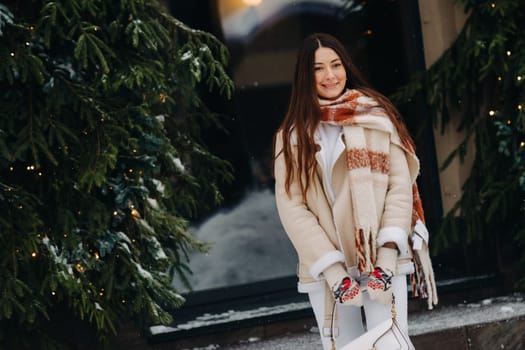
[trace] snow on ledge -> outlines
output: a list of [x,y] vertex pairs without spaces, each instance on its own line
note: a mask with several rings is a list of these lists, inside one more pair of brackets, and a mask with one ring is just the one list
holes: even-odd
[[424,311],[408,315],[409,331],[410,336],[450,329],[487,323],[501,321],[520,316],[525,316],[525,302],[523,294],[516,293],[512,295],[486,299],[476,303],[469,303],[440,307],[432,311]]
[[211,314],[207,313],[197,317],[193,320],[186,323],[176,325],[176,327],[172,327],[160,325],[150,326],[150,334],[155,335],[165,333],[170,333],[185,330],[200,328],[206,326],[228,323],[243,320],[252,319],[260,317],[287,313],[293,311],[308,309],[310,308],[310,302],[296,302],[282,305],[278,305],[270,307],[261,307],[254,309],[246,310],[242,311],[238,310],[229,310],[229,311],[217,314]]

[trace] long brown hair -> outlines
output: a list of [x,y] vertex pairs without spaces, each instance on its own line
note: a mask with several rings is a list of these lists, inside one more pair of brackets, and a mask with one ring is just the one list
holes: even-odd
[[[275,159],[283,152],[286,168],[285,190],[290,195],[290,186],[294,178],[298,179],[304,201],[306,201],[306,192],[311,180],[315,174],[316,166],[315,155],[317,148],[314,139],[314,133],[320,122],[321,112],[316,87],[314,70],[315,60],[315,51],[320,47],[332,48],[340,58],[347,74],[345,89],[357,89],[366,95],[375,99],[385,110],[398,131],[400,137],[411,149],[415,149],[414,144],[405,126],[397,109],[385,96],[371,88],[352,61],[349,55],[341,42],[333,36],[323,33],[316,33],[308,36],[304,41],[298,53],[295,68],[291,89],[291,95],[286,115],[276,134],[282,132],[283,147],[276,155],[275,144],[275,135],[273,144]],[[292,134],[297,148],[297,152],[295,161],[292,152]]]

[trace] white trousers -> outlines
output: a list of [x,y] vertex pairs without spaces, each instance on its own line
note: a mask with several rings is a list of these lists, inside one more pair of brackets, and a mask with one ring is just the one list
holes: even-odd
[[[365,326],[360,307],[337,304],[336,308],[338,335],[335,339],[337,349],[342,347],[365,332]],[[359,281],[363,295],[363,305],[366,322],[366,327],[370,329],[376,326],[385,320],[391,317],[391,305],[387,305],[371,300],[366,290],[367,278],[365,277]],[[407,298],[408,296],[406,275],[395,275],[392,280],[392,290],[395,297],[395,302],[397,317],[397,321],[401,329],[408,333],[407,310]],[[308,292],[310,302],[314,312],[316,320],[320,333],[324,350],[331,350],[331,345],[330,337],[323,336],[323,332],[325,309],[325,296],[326,288],[322,287]]]

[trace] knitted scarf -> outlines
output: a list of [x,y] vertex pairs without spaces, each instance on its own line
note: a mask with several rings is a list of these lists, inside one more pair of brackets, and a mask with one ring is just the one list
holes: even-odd
[[389,155],[390,143],[396,144],[405,151],[411,175],[413,199],[412,220],[412,229],[413,233],[409,239],[415,261],[415,273],[411,277],[413,295],[428,298],[428,306],[430,310],[437,302],[437,295],[432,266],[428,249],[428,232],[425,225],[424,213],[416,181],[419,170],[419,161],[409,140],[401,139],[397,130],[384,109],[373,99],[356,90],[348,90],[336,100],[320,100],[322,116],[321,122],[342,126],[346,149],[346,160],[350,185],[355,232],[355,243],[358,256],[358,267],[361,272],[371,273],[374,268],[379,219],[377,215],[374,191],[374,183],[388,183],[390,155]]

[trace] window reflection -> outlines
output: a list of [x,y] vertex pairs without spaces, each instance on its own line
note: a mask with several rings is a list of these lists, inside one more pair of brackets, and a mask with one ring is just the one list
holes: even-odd
[[[295,275],[296,254],[281,226],[275,205],[271,173],[272,137],[286,111],[297,50],[304,37],[313,32],[327,32],[341,38],[357,65],[379,91],[389,95],[408,76],[406,59],[407,51],[404,42],[406,27],[403,23],[400,2],[388,0],[368,2],[363,1],[327,0],[308,1],[294,0],[261,0],[257,3],[241,0],[218,0],[214,2],[219,19],[221,35],[231,54],[230,71],[236,85],[234,117],[238,123],[239,132],[232,134],[236,142],[230,142],[229,151],[232,159],[243,159],[244,163],[236,167],[236,193],[244,193],[241,199],[235,199],[235,204],[219,210],[203,222],[190,228],[199,239],[211,244],[210,254],[195,253],[190,258],[190,267],[194,274],[189,279],[194,290],[199,290],[236,285]],[[224,193],[229,204],[233,195]],[[182,289],[180,281],[175,281],[176,288]]]

